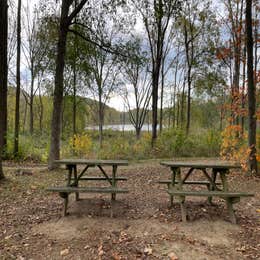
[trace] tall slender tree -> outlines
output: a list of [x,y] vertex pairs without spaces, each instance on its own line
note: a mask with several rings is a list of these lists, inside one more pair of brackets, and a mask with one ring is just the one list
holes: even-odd
[[66,51],[66,44],[68,32],[72,21],[75,17],[81,10],[87,1],[88,0],[83,0],[75,7],[71,13],[70,12],[73,0],[63,0],[61,6],[61,13],[59,25],[59,32],[57,48],[56,64],[55,75],[55,84],[54,93],[53,108],[51,128],[51,143],[49,155],[49,160],[48,165],[50,170],[54,168],[54,160],[59,159],[60,157],[60,143],[62,111],[63,96],[64,86],[63,81]]
[[8,72],[7,59],[7,45],[8,33],[7,35],[8,29],[8,7],[7,0],[1,0],[0,3],[0,33],[1,37],[0,46],[0,180],[4,179],[4,175],[2,167],[2,155],[4,143],[4,136],[7,123],[7,76]]
[[171,20],[174,18],[174,14],[179,10],[180,6],[180,0],[160,0],[148,1],[150,0],[139,1],[133,0],[133,2],[140,13],[142,17],[148,38],[149,45],[151,58],[152,70],[152,146],[153,146],[157,138],[158,112],[158,99],[159,85],[161,66],[162,68],[163,57],[164,43],[167,37],[167,32],[170,25]]
[[246,36],[247,42],[246,40],[247,50],[247,67],[248,89],[248,144],[250,149],[249,160],[249,168],[251,172],[257,174],[256,147],[256,90],[254,78],[253,63],[253,47],[252,24],[252,0],[246,0]]
[[20,70],[21,50],[21,0],[18,0],[17,19],[17,47],[16,70],[16,96],[15,115],[15,124],[14,143],[14,154],[16,157],[18,153],[19,143],[19,130],[20,122],[19,124],[20,118]]

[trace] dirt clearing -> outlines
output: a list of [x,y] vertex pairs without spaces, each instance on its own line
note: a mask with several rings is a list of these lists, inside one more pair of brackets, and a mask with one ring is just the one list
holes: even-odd
[[244,173],[232,172],[229,178],[231,186],[236,190],[254,192],[256,197],[241,199],[241,203],[235,204],[238,225],[230,224],[225,204],[222,200],[215,199],[216,206],[209,206],[203,198],[188,198],[186,203],[189,216],[189,222],[185,224],[181,222],[181,217],[178,203],[174,203],[174,207],[169,209],[169,199],[164,186],[156,184],[156,180],[169,178],[170,174],[168,169],[160,166],[156,163],[144,162],[119,169],[119,175],[128,177],[128,181],[119,184],[129,189],[131,193],[118,195],[114,210],[114,217],[110,219],[110,195],[80,194],[81,200],[77,202],[71,194],[67,217],[61,217],[63,201],[57,194],[47,193],[44,189],[49,186],[63,184],[66,174],[64,170],[50,172],[43,166],[30,165],[24,166],[31,174],[25,175],[17,174],[17,164],[5,168],[7,179],[0,187],[0,259],[129,259],[260,259],[260,227],[259,223],[260,195],[260,180],[253,177],[246,177]]

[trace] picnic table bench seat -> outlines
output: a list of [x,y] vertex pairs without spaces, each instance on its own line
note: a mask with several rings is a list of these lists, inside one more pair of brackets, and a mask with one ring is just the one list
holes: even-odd
[[[110,177],[109,178],[97,176],[90,176],[86,177],[81,177],[80,180],[91,181],[104,181],[102,180],[107,181],[108,179],[111,180],[113,179]],[[120,177],[116,177],[115,180],[116,181],[127,181],[128,179],[127,177],[123,177],[119,176]],[[75,181],[75,179],[73,178],[71,178],[71,181]]]
[[[182,182],[184,183],[183,184],[199,185],[203,185],[210,186],[210,182],[208,181],[204,181],[193,180],[189,181]],[[161,184],[167,184],[168,186],[173,182],[170,180],[158,180],[160,181],[156,181],[156,183]],[[221,185],[221,182],[215,182],[216,185]],[[179,183],[178,180],[175,180],[174,184],[178,184]]]
[[61,186],[57,187],[50,187],[45,190],[47,191],[63,193],[73,193],[77,192],[88,193],[126,193],[130,192],[128,190],[124,188],[110,187],[76,187]]
[[234,204],[239,202],[241,197],[252,197],[255,195],[252,193],[243,192],[223,191],[189,191],[172,189],[168,189],[167,191],[169,195],[178,197],[181,204],[181,209],[182,219],[186,219],[186,210],[184,206],[185,197],[188,196],[195,196],[212,198],[213,197],[219,197],[226,200],[227,206],[227,207],[231,222],[235,224],[236,223],[236,219],[233,207],[233,203]]
[[168,189],[167,192],[172,195],[195,196],[203,196],[208,197],[212,196],[224,198],[233,198],[246,197],[250,197],[255,195],[253,193],[241,192],[237,192],[225,191],[227,192],[219,191],[190,191],[180,190]]

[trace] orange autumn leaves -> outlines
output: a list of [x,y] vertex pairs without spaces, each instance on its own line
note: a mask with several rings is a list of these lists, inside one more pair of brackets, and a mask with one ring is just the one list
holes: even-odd
[[[247,133],[243,132],[241,126],[239,125],[230,125],[226,127],[222,133],[222,134],[221,157],[226,160],[238,161],[241,165],[244,170],[247,171],[248,167],[247,163],[250,152],[250,147],[248,147],[247,140]],[[257,136],[257,142],[259,146],[260,144],[260,135]],[[260,154],[256,154],[257,161],[259,161],[260,163]]]

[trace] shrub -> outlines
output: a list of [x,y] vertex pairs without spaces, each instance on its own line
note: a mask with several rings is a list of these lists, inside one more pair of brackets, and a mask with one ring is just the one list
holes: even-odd
[[70,138],[69,143],[69,145],[74,154],[81,157],[89,157],[89,155],[92,149],[93,144],[92,143],[91,137],[87,134],[81,134],[83,135],[77,134]]
[[242,131],[241,126],[237,125],[231,125],[227,127],[226,127],[222,133],[222,135],[223,139],[221,147],[221,155],[224,159],[228,160],[232,160],[239,161],[241,165],[244,170],[247,170],[248,164],[247,166],[247,162],[250,151],[247,144],[247,133],[242,133]]

